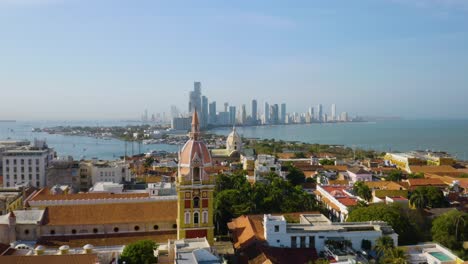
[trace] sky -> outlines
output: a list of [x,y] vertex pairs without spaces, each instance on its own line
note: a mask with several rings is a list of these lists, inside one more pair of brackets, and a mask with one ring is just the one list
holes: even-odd
[[215,0],[180,1],[138,0],[0,0],[0,119],[35,120],[123,119],[139,117],[146,108],[150,112],[169,112],[172,104],[187,112],[188,96],[194,81],[202,81],[202,93],[221,107],[224,102],[239,106],[256,98],[260,103],[287,103],[289,112],[306,112],[309,107],[322,103],[327,110],[333,102],[337,105],[337,112],[346,111],[352,115],[395,116],[414,118],[467,119],[468,112],[468,0],[344,0],[302,1],[250,0],[223,1]]

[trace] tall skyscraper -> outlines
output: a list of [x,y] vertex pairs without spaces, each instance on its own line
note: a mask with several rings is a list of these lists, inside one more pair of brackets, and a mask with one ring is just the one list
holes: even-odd
[[336,116],[336,106],[337,105],[333,104],[331,106],[331,121],[336,121],[337,117]]
[[226,101],[224,104],[224,112],[228,112],[228,107],[229,105]]
[[189,112],[192,113],[193,113],[194,109],[197,109],[198,115],[199,117],[200,115],[200,119],[203,120],[202,108],[201,89],[201,82],[194,82],[194,90],[189,93]]
[[287,116],[286,109],[286,105],[287,104],[283,103],[281,105],[281,124],[285,124],[286,122],[286,114]]
[[230,106],[229,109],[229,118],[230,116],[229,120],[231,125],[235,125],[236,123],[236,107],[234,106]]
[[308,112],[312,122],[313,119],[314,121],[314,107],[310,107]]
[[243,104],[241,110],[241,124],[244,125],[245,125],[247,120],[246,106],[247,105]]
[[205,128],[208,124],[208,115],[209,117],[208,110],[208,98],[206,96],[202,96],[202,100],[201,111],[202,115],[201,116],[201,127]]
[[217,120],[216,103],[215,101],[209,104],[209,118],[208,123],[211,124],[216,124]]
[[273,124],[279,124],[279,108],[278,104],[275,104],[270,107],[270,123]]
[[267,101],[266,103],[265,101],[264,106],[264,118],[263,123],[265,124],[269,124],[270,122],[270,107]]
[[257,100],[253,99],[255,100],[252,100],[252,106],[251,104],[252,112],[252,124],[255,125],[257,124],[258,115],[257,110]]
[[317,109],[317,118],[316,118],[319,122],[323,122],[323,111],[322,104],[318,104]]

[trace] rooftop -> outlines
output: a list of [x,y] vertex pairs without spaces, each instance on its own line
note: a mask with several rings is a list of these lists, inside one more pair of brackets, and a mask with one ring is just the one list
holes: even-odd
[[26,264],[61,264],[65,263],[76,264],[93,264],[100,263],[96,254],[90,254],[86,255],[82,254],[76,255],[54,255],[32,256],[0,256],[0,263],[5,264],[19,264],[17,263]]
[[[16,224],[28,224],[35,225],[43,220],[43,218],[45,210],[21,210],[17,211],[13,211],[16,219]],[[11,214],[7,214],[5,215],[1,215],[0,218],[0,224],[8,224],[8,219],[10,215]]]

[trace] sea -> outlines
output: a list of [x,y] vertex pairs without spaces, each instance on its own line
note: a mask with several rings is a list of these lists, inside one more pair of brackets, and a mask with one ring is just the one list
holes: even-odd
[[[422,150],[445,151],[462,160],[468,160],[468,120],[386,120],[384,121],[348,123],[307,124],[245,127],[238,127],[237,131],[244,137],[250,138],[269,139],[336,145],[342,145],[354,148],[360,148],[368,150],[387,151],[401,151]],[[57,126],[123,126],[141,124],[136,122],[110,121],[19,121],[15,122],[0,122],[0,140],[13,139],[45,139],[50,147],[54,148],[59,156],[72,156],[76,159],[87,158],[110,159],[117,159],[121,156],[142,153],[155,150],[160,151],[176,152],[180,146],[163,144],[146,145],[113,139],[106,139],[82,136],[68,136],[38,132],[32,132],[32,128],[41,128]],[[232,128],[218,128],[208,132],[226,136],[231,132]]]

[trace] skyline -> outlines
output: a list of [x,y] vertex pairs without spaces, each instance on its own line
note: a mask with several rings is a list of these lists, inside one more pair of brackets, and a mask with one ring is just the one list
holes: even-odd
[[463,71],[468,68],[468,7],[467,1],[366,0],[355,3],[340,1],[313,2],[297,1],[287,6],[279,1],[220,3],[213,1],[199,1],[195,3],[179,1],[141,1],[137,4],[123,1],[0,0],[0,27],[3,34],[0,44],[0,90],[4,99],[0,105],[0,119],[35,120],[125,119],[138,117],[145,108],[150,112],[169,112],[172,104],[185,112],[187,91],[191,89],[194,81],[202,81],[203,93],[221,106],[226,100],[238,107],[256,98],[260,106],[265,102],[288,103],[288,112],[306,112],[310,106],[335,104],[352,115],[399,116],[406,118],[436,118],[465,119],[468,113],[468,105],[464,101],[468,94],[468,77]]

